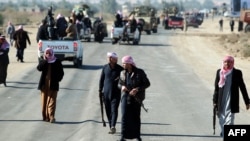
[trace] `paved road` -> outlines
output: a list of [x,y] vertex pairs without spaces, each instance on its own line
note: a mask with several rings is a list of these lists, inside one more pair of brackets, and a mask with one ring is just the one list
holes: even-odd
[[[145,105],[149,110],[148,114],[142,110],[141,120],[142,118],[142,140],[148,141],[220,141],[218,124],[217,122],[216,135],[213,135],[212,120],[212,91],[211,86],[207,86],[194,72],[190,65],[187,65],[174,50],[175,46],[169,43],[169,39],[175,39],[167,30],[158,29],[159,33],[150,35],[142,35],[142,41],[138,46],[122,45],[112,45],[110,39],[107,38],[103,43],[89,42],[84,42],[84,54],[83,67],[79,69],[73,68],[71,62],[63,62],[64,66],[65,76],[60,85],[60,90],[58,96],[56,115],[56,123],[52,124],[41,121],[41,113],[39,92],[37,88],[40,73],[36,70],[37,60],[34,54],[33,59],[27,60],[27,67],[22,67],[21,72],[13,74],[7,81],[8,87],[0,87],[0,140],[11,141],[104,141],[115,141],[119,139],[120,135],[120,115],[119,115],[117,127],[117,133],[113,135],[108,134],[109,129],[102,126],[100,108],[98,96],[98,82],[102,65],[106,62],[106,52],[113,51],[119,55],[119,64],[123,55],[132,55],[137,66],[144,69],[148,76],[151,82],[151,87],[148,88],[146,95]],[[242,115],[238,117],[244,123],[250,119]],[[30,53],[36,53],[35,49],[30,49]],[[18,64],[13,61],[13,65]]]

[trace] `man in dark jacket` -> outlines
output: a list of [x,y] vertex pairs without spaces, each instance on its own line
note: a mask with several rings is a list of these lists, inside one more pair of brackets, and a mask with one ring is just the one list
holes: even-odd
[[229,25],[230,23],[230,27],[232,33],[234,30],[234,21],[235,20],[231,19]]
[[132,139],[136,138],[138,140],[136,141],[140,141],[142,140],[140,136],[141,132],[141,118],[140,120],[142,102],[145,98],[145,90],[150,86],[150,82],[144,70],[137,68],[131,56],[125,56],[122,58],[122,62],[124,70],[121,72],[119,81],[118,86],[121,90],[122,91],[121,104],[122,119],[121,120],[121,137],[120,141],[125,141],[125,139]]
[[102,70],[99,82],[99,93],[102,94],[103,92],[105,108],[108,121],[109,121],[110,132],[108,133],[113,134],[116,132],[116,128],[115,128],[117,120],[118,114],[118,109],[120,101],[121,96],[121,92],[119,88],[118,89],[118,84],[120,73],[123,69],[120,65],[117,64],[117,57],[116,53],[112,52],[108,52],[107,54],[108,64],[104,65]]
[[28,32],[24,30],[23,31],[23,27],[21,24],[18,28],[17,32],[16,30],[13,36],[13,38],[15,41],[15,46],[17,50],[17,55],[16,53],[17,61],[25,62],[23,60],[24,50],[27,46],[27,43],[26,42],[30,43],[28,44],[31,45],[30,39],[28,35]]
[[57,59],[54,55],[53,49],[49,48],[47,48],[44,52],[44,60],[41,60],[38,65],[37,68],[38,71],[42,72],[41,75],[38,87],[39,88],[37,89],[41,91],[41,95],[42,111],[43,121],[47,121],[53,123],[55,122],[56,101],[58,90],[59,92],[59,83],[63,78],[64,74],[63,67],[61,61]]
[[5,37],[6,36],[0,35],[0,84],[2,84],[3,83],[5,87],[7,86],[6,83],[7,74],[7,70],[9,63],[9,48],[10,46]]
[[38,29],[38,30],[36,39],[38,44],[39,40],[48,40],[48,37],[47,24],[46,20],[42,20],[42,22]]
[[66,30],[68,26],[68,24],[64,16],[60,14],[58,14],[56,22],[56,32],[59,39],[60,40],[64,39],[62,38],[65,37],[67,35]]
[[213,98],[213,104],[216,109],[217,109],[217,113],[219,120],[219,121],[221,128],[221,136],[224,136],[224,125],[234,125],[235,113],[239,113],[239,89],[241,90],[242,96],[244,100],[246,107],[247,111],[250,107],[250,102],[246,87],[244,82],[243,77],[241,70],[234,68],[234,58],[231,56],[225,56],[222,63],[223,63],[222,68],[217,70],[216,75],[215,82],[215,86]]

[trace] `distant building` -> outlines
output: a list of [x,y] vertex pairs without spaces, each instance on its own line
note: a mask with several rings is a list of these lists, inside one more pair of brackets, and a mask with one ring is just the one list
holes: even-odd
[[41,8],[37,6],[32,6],[34,7],[19,7],[18,11],[20,12],[24,12],[37,13],[41,13],[42,11],[42,9]]

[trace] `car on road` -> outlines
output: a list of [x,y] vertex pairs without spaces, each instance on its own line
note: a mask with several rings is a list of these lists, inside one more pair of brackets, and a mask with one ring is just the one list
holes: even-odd
[[202,24],[203,20],[203,18],[201,16],[197,15],[191,15],[187,17],[187,26],[191,26],[197,28]]
[[165,22],[166,22],[165,25],[165,29],[174,29],[178,28],[182,30],[183,30],[184,26],[184,18],[183,17],[173,16],[168,16],[170,17],[166,19]]

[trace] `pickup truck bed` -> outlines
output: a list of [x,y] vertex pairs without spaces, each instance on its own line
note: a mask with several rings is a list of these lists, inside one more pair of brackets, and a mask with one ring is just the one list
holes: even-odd
[[118,42],[118,40],[120,44],[123,40],[123,42],[128,42],[130,45],[130,41],[132,41],[134,45],[135,45],[139,44],[140,40],[140,34],[138,28],[135,29],[137,30],[133,33],[131,33],[130,28],[129,26],[127,30],[127,35],[125,38],[123,34],[124,27],[116,27],[112,26],[111,32],[111,36],[112,44],[114,44]]
[[63,61],[65,60],[69,61],[73,61],[74,66],[80,68],[81,68],[82,64],[83,52],[83,46],[81,41],[79,40],[40,40],[38,43],[38,60],[44,59],[43,58],[44,50],[48,47],[53,49],[54,51],[55,56],[59,59]]

